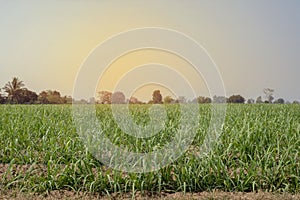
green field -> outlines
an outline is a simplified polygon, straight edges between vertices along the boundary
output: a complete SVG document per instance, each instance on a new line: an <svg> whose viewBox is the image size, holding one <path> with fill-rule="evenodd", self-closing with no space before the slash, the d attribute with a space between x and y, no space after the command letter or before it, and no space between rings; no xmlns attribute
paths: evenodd
<svg viewBox="0 0 300 200"><path fill-rule="evenodd" d="M211 114L209 105L200 105L200 126L197 130L196 136L191 146L178 160L158 171L147 173L126 173L108 168L92 156L84 146L77 133L72 117L72 105L0 105L0 112L0 187L4 190L43 192L54 190L67 190L91 192L110 193L123 193L139 191L144 192L193 192L210 191L216 189L224 191L268 191L300 193L300 105L228 105L226 118L222 133L218 143L211 153L203 157L199 157L199 147L208 128ZM176 129L179 116L178 105L167 105L167 110L170 123L166 123L165 129L151 139L143 140L128 136L122 132L114 121L110 111L110 107L97 105L97 116L105 133L116 145L125 146L132 151L138 152L142 151L149 152L158 144L164 144ZM146 124L149 119L147 113L147 105L131 106L133 117L137 123Z"/></svg>

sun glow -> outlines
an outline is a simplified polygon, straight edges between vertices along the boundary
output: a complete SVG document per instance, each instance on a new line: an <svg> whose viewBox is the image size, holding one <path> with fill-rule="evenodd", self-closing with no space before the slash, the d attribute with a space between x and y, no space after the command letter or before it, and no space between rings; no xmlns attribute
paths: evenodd
<svg viewBox="0 0 300 200"><path fill-rule="evenodd" d="M148 64L152 65L156 65L156 63L162 64L181 75L187 82L195 88L197 93L204 95L208 95L208 91L203 79L197 72L190 63L189 63L182 58L172 53L166 51L154 49L144 49L130 52L118 58L109 66L107 66L107 70L103 73L99 81L97 91L107 90L110 91L115 91L115 88L118 83L131 72L140 68ZM145 83L145 85L137 85L132 88L131 81L126 83L128 88L132 90L132 95L135 96L144 101L149 100L151 97L153 90L157 89L161 90L163 96L168 96L177 97L184 94L175 94L172 92L172 88L154 83ZM164 71L164 78L169 80L173 82L177 87L181 87L182 83L172 77ZM151 72L150 73L144 74L141 72L139 77L136 77L136 79L141 79L141 82L147 76L155 76L160 72L155 71Z"/></svg>

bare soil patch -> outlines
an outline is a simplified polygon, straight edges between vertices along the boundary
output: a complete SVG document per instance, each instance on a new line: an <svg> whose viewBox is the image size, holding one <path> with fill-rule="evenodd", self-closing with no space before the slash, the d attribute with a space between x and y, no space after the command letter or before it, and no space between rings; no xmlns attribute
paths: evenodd
<svg viewBox="0 0 300 200"><path fill-rule="evenodd" d="M42 199L46 200L63 199L68 199L73 200L82 199L87 200L102 199L106 200L113 199L138 199L143 200L158 199L162 199L166 200L171 199L179 199L188 200L193 199L208 200L244 200L300 200L300 194L294 194L296 195L286 193L282 194L277 194L262 192L253 193L233 192L223 192L219 191L213 192L189 193L185 194L181 193L176 193L144 194L137 192L134 196L130 193L122 194L112 194L104 196L99 194L92 194L79 192L75 192L63 190L61 191L52 191L47 194L39 194L23 193L15 191L0 191L0 199L4 199L21 200L25 199L34 200Z"/></svg>

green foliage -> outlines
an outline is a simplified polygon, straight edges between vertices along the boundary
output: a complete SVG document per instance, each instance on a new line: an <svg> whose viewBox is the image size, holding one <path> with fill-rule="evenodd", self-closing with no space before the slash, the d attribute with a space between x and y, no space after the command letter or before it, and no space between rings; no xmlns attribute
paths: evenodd
<svg viewBox="0 0 300 200"><path fill-rule="evenodd" d="M7 97L7 102L10 103L20 103L20 98L22 95L22 91L20 91L25 89L24 86L25 86L23 82L16 77L15 76L12 80L5 84L5 86L3 88L5 92L6 92L8 96Z"/></svg>
<svg viewBox="0 0 300 200"><path fill-rule="evenodd" d="M155 90L154 92L153 90L152 99L153 103L156 104L161 104L162 102L162 96L160 92L160 90Z"/></svg>
<svg viewBox="0 0 300 200"><path fill-rule="evenodd" d="M193 101L196 103L202 103L200 104L205 103L211 103L212 102L211 98L207 97L200 96L198 97Z"/></svg>
<svg viewBox="0 0 300 200"><path fill-rule="evenodd" d="M233 95L229 97L228 102L229 103L241 103L241 104L245 103L245 98L240 95Z"/></svg>
<svg viewBox="0 0 300 200"><path fill-rule="evenodd" d="M57 90L51 91L53 90L46 90L48 91L43 91L39 94L38 99L38 103L45 104L63 104L70 103L72 102L72 98L64 96L63 98L60 93L61 92L55 91Z"/></svg>
<svg viewBox="0 0 300 200"><path fill-rule="evenodd" d="M175 191L190 192L209 191L215 189L227 191L273 191L300 192L300 105L295 104L287 105L228 105L227 114L222 134L218 143L212 152L203 157L198 157L201 153L199 149L204 135L207 133L211 115L211 109L210 104L199 105L200 119L196 137L188 150L176 161L170 165L156 172L142 174L124 173L110 169L104 166L89 153L78 136L72 118L71 111L72 107L68 105L36 105L32 106L12 105L0 105L0 163L6 166L6 171L0 176L0 184L3 189L18 189L24 191L30 191L41 192L60 189L65 189L79 191L108 193L140 191L145 192ZM169 140L178 128L177 124L180 117L180 105L165 105L169 119L164 129L157 135L145 140L132 137L122 132L113 119L109 105L97 105L97 116L105 133L115 145L125 146L134 151L151 151L155 145L164 144ZM149 119L148 110L151 105L130 105L130 111L136 124L146 124Z"/></svg>
<svg viewBox="0 0 300 200"><path fill-rule="evenodd" d="M166 104L170 104L175 102L175 100L170 96L166 96L164 99L164 103Z"/></svg>

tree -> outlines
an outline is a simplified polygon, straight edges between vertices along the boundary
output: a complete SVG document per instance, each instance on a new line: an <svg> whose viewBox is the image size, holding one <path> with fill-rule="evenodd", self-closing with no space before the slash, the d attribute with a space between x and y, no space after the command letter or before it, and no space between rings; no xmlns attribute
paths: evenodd
<svg viewBox="0 0 300 200"><path fill-rule="evenodd" d="M212 101L212 99L208 97L206 97L200 98L202 97L198 98L198 103L211 103Z"/></svg>
<svg viewBox="0 0 300 200"><path fill-rule="evenodd" d="M262 98L260 95L258 98L257 96L256 103L259 104L263 103Z"/></svg>
<svg viewBox="0 0 300 200"><path fill-rule="evenodd" d="M228 102L229 103L241 103L241 104L245 103L245 98L240 95L233 95L229 97Z"/></svg>
<svg viewBox="0 0 300 200"><path fill-rule="evenodd" d="M99 101L97 101L101 104L111 104L112 94L111 92L107 91L101 91L99 92L98 93Z"/></svg>
<svg viewBox="0 0 300 200"><path fill-rule="evenodd" d="M77 100L76 99L75 104L88 104L89 102L85 99L79 99L81 100Z"/></svg>
<svg viewBox="0 0 300 200"><path fill-rule="evenodd" d="M18 103L23 104L31 104L36 103L37 99L38 99L38 95L34 92L27 89L21 89L16 92L16 93L18 97Z"/></svg>
<svg viewBox="0 0 300 200"><path fill-rule="evenodd" d="M95 102L96 102L94 97L90 97L88 103L91 104L95 104Z"/></svg>
<svg viewBox="0 0 300 200"><path fill-rule="evenodd" d="M38 102L44 104L59 104L66 103L67 98L65 97L61 97L61 96L60 92L56 91L57 90L51 91L53 90L49 90L45 91L42 91L38 96Z"/></svg>
<svg viewBox="0 0 300 200"><path fill-rule="evenodd" d="M42 104L48 104L49 102L47 98L48 95L46 91L42 91L38 96L38 102Z"/></svg>
<svg viewBox="0 0 300 200"><path fill-rule="evenodd" d="M7 99L8 102L11 103L19 103L19 99L18 92L19 90L23 89L24 85L23 81L19 80L17 77L14 77L11 82L6 83L4 87L3 86L4 91L8 94Z"/></svg>
<svg viewBox="0 0 300 200"><path fill-rule="evenodd" d="M122 92L118 91L116 92L114 92L111 97L111 103L114 104L124 104L125 102L125 96Z"/></svg>
<svg viewBox="0 0 300 200"><path fill-rule="evenodd" d="M276 100L273 102L276 104L284 104L285 102L286 101L282 98L280 98Z"/></svg>
<svg viewBox="0 0 300 200"><path fill-rule="evenodd" d="M4 104L6 101L5 97L2 95L1 90L0 88L0 104Z"/></svg>
<svg viewBox="0 0 300 200"><path fill-rule="evenodd" d="M154 101L153 100L149 100L148 103L149 104L154 104Z"/></svg>
<svg viewBox="0 0 300 200"><path fill-rule="evenodd" d="M155 90L152 95L152 100L154 104L159 104L163 103L162 100L162 96L160 92L160 90Z"/></svg>
<svg viewBox="0 0 300 200"><path fill-rule="evenodd" d="M209 97L205 97L204 102L205 103L212 103L212 99Z"/></svg>
<svg viewBox="0 0 300 200"><path fill-rule="evenodd" d="M61 96L60 102L63 104L72 104L73 102L73 100L71 96L63 96L62 98ZM74 101L75 103L75 100Z"/></svg>
<svg viewBox="0 0 300 200"><path fill-rule="evenodd" d="M48 94L47 98L50 104L59 104L63 103L61 97L60 92L59 92L55 90L54 91L48 90L47 94L48 92Z"/></svg>
<svg viewBox="0 0 300 200"><path fill-rule="evenodd" d="M300 102L296 100L295 101L294 99L293 104L300 104Z"/></svg>
<svg viewBox="0 0 300 200"><path fill-rule="evenodd" d="M185 97L183 96L179 96L176 101L176 103L186 103L187 102Z"/></svg>
<svg viewBox="0 0 300 200"><path fill-rule="evenodd" d="M212 101L212 99L208 97L198 96L200 97L198 97L192 100L194 101L191 102L196 103L202 104L207 103L211 103Z"/></svg>
<svg viewBox="0 0 300 200"><path fill-rule="evenodd" d="M213 98L213 103L226 103L227 102L227 98L223 96L218 96L214 95Z"/></svg>
<svg viewBox="0 0 300 200"><path fill-rule="evenodd" d="M71 96L64 96L63 99L64 103L67 104L72 104L73 100Z"/></svg>
<svg viewBox="0 0 300 200"><path fill-rule="evenodd" d="M139 100L138 99L138 98L132 96L131 98L130 96L129 103L130 104L141 104L144 103Z"/></svg>
<svg viewBox="0 0 300 200"><path fill-rule="evenodd" d="M170 96L166 96L164 99L164 103L166 104L170 104L175 102L175 100Z"/></svg>
<svg viewBox="0 0 300 200"><path fill-rule="evenodd" d="M274 98L273 96L274 90L269 88L265 88L263 91L265 95L266 99L266 100L268 103L272 103L272 102Z"/></svg>
<svg viewBox="0 0 300 200"><path fill-rule="evenodd" d="M48 94L47 98L50 104L59 104L63 103L61 97L60 92L54 90L54 91L49 90L48 93Z"/></svg>
<svg viewBox="0 0 300 200"><path fill-rule="evenodd" d="M254 99L251 98L247 100L247 104L254 104L255 103Z"/></svg>

